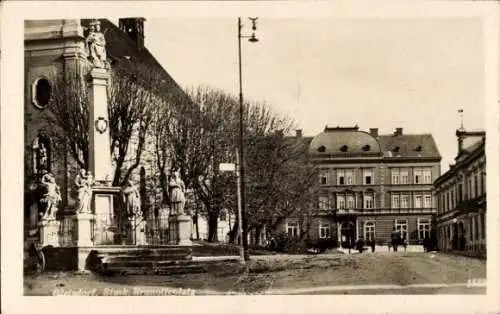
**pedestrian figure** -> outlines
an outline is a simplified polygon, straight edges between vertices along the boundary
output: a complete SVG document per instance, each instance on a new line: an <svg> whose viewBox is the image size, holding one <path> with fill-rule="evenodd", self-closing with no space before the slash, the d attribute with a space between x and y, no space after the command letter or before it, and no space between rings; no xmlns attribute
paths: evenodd
<svg viewBox="0 0 500 314"><path fill-rule="evenodd" d="M424 252L428 252L428 249L429 241L427 236L425 236L425 238L423 240L423 244Z"/></svg>
<svg viewBox="0 0 500 314"><path fill-rule="evenodd" d="M406 237L406 235L403 239L403 244L405 252L406 252L408 243Z"/></svg>
<svg viewBox="0 0 500 314"><path fill-rule="evenodd" d="M364 252L363 251L364 241L362 239L358 239L360 240L356 241L356 248L359 252L360 253Z"/></svg>
<svg viewBox="0 0 500 314"><path fill-rule="evenodd" d="M399 241L400 243L400 236L398 232L397 233L395 226L391 234L391 242L393 249L394 252L397 252Z"/></svg>
<svg viewBox="0 0 500 314"><path fill-rule="evenodd" d="M372 253L375 252L375 240L371 240L370 245Z"/></svg>

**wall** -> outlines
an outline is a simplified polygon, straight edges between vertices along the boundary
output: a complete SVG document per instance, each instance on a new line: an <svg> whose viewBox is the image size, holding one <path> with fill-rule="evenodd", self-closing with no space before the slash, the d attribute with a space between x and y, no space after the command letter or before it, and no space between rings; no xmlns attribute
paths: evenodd
<svg viewBox="0 0 500 314"><path fill-rule="evenodd" d="M24 146L25 150L24 160L25 178L28 185L33 174L33 152L32 148L34 139L42 132L49 136L54 130L54 126L47 123L47 118L50 114L50 105L44 109L40 109L33 104L32 84L39 78L44 77L50 80L62 74L83 62L84 44L83 31L78 20L44 20L42 21L25 21L25 63L24 67L25 75L25 102L24 106L25 132ZM71 185L69 178L67 165L69 157L66 150L55 148L56 139L51 135L51 172L55 175L56 181L61 189L62 199L62 207L66 207L71 203L69 190Z"/></svg>
<svg viewBox="0 0 500 314"><path fill-rule="evenodd" d="M375 221L375 235L376 241L385 242L390 242L391 233L395 224L395 219L406 219L408 227L408 236L409 244L419 244L417 231L417 225L418 219L430 219L432 222L432 215L390 215L372 216L362 215L358 217L358 234L361 239L364 235L364 221Z"/></svg>
<svg viewBox="0 0 500 314"><path fill-rule="evenodd" d="M218 229L217 233L218 241L223 243L227 243L228 239L228 233L231 229L236 217L233 215L229 216L228 214L226 221L222 221L219 217L218 222ZM197 220L200 240L208 240L208 222L207 218L200 215ZM196 240L196 226L193 221L192 228L192 238Z"/></svg>

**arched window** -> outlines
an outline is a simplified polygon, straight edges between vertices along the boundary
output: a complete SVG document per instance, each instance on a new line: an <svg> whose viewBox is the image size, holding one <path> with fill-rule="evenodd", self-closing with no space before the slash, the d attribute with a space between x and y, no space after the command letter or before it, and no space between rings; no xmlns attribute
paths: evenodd
<svg viewBox="0 0 500 314"><path fill-rule="evenodd" d="M32 89L32 101L35 106L40 109L46 108L51 98L52 94L52 87L48 79L44 77L40 77L33 82Z"/></svg>

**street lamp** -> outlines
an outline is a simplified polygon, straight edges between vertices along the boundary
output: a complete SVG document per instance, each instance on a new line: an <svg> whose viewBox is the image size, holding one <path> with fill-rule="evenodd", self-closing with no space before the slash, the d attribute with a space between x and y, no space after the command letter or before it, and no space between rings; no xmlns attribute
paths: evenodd
<svg viewBox="0 0 500 314"><path fill-rule="evenodd" d="M248 241L246 231L247 223L245 213L245 188L244 165L244 131L243 120L244 110L242 86L242 74L241 41L242 38L249 38L249 42L255 43L259 41L254 34L257 28L257 18L249 18L252 24L252 34L249 36L242 36L242 30L243 26L240 16L238 19L238 38L239 84L239 106L240 111L239 122L240 126L239 131L239 152L238 157L239 183L239 203L238 210L239 224L238 229L241 242L240 253L243 253L244 260L249 260L248 249Z"/></svg>

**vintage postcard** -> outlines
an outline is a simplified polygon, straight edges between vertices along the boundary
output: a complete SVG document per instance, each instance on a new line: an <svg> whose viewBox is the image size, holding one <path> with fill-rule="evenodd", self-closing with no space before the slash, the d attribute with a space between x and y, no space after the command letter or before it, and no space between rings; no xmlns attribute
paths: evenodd
<svg viewBox="0 0 500 314"><path fill-rule="evenodd" d="M461 1L353 2L147 2L27 2L6 3L2 15L2 288L4 311L116 311L229 312L373 312L486 312L500 310L496 297L498 284L498 137L499 41L498 3Z"/></svg>

